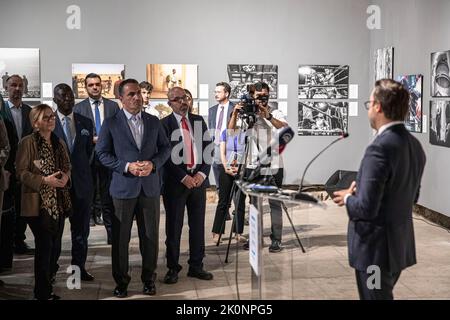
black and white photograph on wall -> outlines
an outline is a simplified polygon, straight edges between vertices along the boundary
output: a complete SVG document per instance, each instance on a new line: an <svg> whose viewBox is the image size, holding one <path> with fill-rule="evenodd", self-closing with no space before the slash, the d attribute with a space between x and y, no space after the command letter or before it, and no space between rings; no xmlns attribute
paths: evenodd
<svg viewBox="0 0 450 320"><path fill-rule="evenodd" d="M0 48L0 75L2 79L2 85L0 89L0 93L5 98L9 97L6 90L6 80L12 75L18 75L23 79L24 89L23 98L41 98L40 71L40 60L39 49L35 48Z"/></svg>
<svg viewBox="0 0 450 320"><path fill-rule="evenodd" d="M430 144L439 146L450 147L450 101L440 100L430 101L430 111L429 115L430 121Z"/></svg>
<svg viewBox="0 0 450 320"><path fill-rule="evenodd" d="M298 99L348 99L349 89L349 65L300 65L298 69L299 76Z"/></svg>
<svg viewBox="0 0 450 320"><path fill-rule="evenodd" d="M431 54L431 97L450 97L450 51L446 51L444 52L437 52Z"/></svg>
<svg viewBox="0 0 450 320"><path fill-rule="evenodd" d="M263 82L267 83L270 89L270 99L277 99L278 71L278 65L240 64L228 64L227 67L228 80L231 87L231 92L230 99L239 99L247 93L247 85L259 82Z"/></svg>
<svg viewBox="0 0 450 320"><path fill-rule="evenodd" d="M413 132L422 133L422 97L423 79L423 75L404 75L398 77L397 80L409 91L410 95L409 110L407 118L405 121L405 126L409 131Z"/></svg>
<svg viewBox="0 0 450 320"><path fill-rule="evenodd" d="M374 78L375 76L374 82L381 79L393 79L394 75L393 71L394 67L394 47L385 47L387 48L376 49L374 57Z"/></svg>
<svg viewBox="0 0 450 320"><path fill-rule="evenodd" d="M95 73L99 75L102 81L102 96L106 98L114 99L119 99L119 85L125 78L125 64L100 64L80 63L76 63L72 65L72 87L76 99L84 99L88 97L87 91L85 87L85 77L90 73Z"/></svg>
<svg viewBox="0 0 450 320"><path fill-rule="evenodd" d="M311 136L338 136L348 132L348 102L298 102L298 135Z"/></svg>

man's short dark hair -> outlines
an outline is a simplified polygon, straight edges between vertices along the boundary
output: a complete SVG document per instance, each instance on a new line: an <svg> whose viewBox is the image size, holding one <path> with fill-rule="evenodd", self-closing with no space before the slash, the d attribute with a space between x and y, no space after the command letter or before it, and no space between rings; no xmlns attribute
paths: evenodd
<svg viewBox="0 0 450 320"><path fill-rule="evenodd" d="M231 93L231 87L228 83L224 82L220 82L215 85L217 86L222 86L224 89L224 91L229 93L230 95Z"/></svg>
<svg viewBox="0 0 450 320"><path fill-rule="evenodd" d="M84 83L86 87L87 85L87 80L91 78L98 78L100 81L101 83L102 80L100 76L98 74L94 73L89 73L85 78Z"/></svg>
<svg viewBox="0 0 450 320"><path fill-rule="evenodd" d="M142 81L139 85L140 88L143 89L147 90L149 92L153 91L153 85L150 83L146 81Z"/></svg>
<svg viewBox="0 0 450 320"><path fill-rule="evenodd" d="M258 82L254 84L255 91L261 91L265 89L266 89L269 93L270 89L267 83L263 82Z"/></svg>
<svg viewBox="0 0 450 320"><path fill-rule="evenodd" d="M131 79L126 79L121 82L119 86L119 96L123 96L123 92L124 88L127 84L135 84L139 85L139 82L137 80L133 79L129 78Z"/></svg>
<svg viewBox="0 0 450 320"><path fill-rule="evenodd" d="M391 79L383 79L376 81L375 85L374 96L374 100L380 103L383 112L386 118L395 121L404 121L406 117L409 110L409 101L410 97L409 93L405 87L400 83Z"/></svg>
<svg viewBox="0 0 450 320"><path fill-rule="evenodd" d="M12 74L14 75L10 75L6 80L6 84L8 83L10 79L15 78L19 78L22 82L23 80L23 79L20 75L16 74Z"/></svg>

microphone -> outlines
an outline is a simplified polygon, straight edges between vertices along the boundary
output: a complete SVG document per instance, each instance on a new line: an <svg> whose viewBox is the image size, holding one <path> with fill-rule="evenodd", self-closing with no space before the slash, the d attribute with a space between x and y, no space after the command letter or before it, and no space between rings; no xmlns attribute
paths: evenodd
<svg viewBox="0 0 450 320"><path fill-rule="evenodd" d="M307 200L305 199L300 199L303 197L307 197L305 196L312 198L312 197L306 194L302 194L303 183L305 175L307 171L310 166L320 155L334 144L339 141L344 139L348 137L350 135L347 133L343 133L343 135L333 141L329 144L316 155L307 165L305 169L301 178L301 179L298 192L294 197L296 198L294 199ZM318 201L314 198L315 200L316 203Z"/></svg>
<svg viewBox="0 0 450 320"><path fill-rule="evenodd" d="M247 181L251 182L253 180L259 176L262 166L270 165L270 161L272 157L272 150L277 150L277 153L280 154L283 152L286 146L293 138L295 134L291 127L284 127L279 130L276 135L271 141L270 145L263 151L258 154L259 164L248 178Z"/></svg>

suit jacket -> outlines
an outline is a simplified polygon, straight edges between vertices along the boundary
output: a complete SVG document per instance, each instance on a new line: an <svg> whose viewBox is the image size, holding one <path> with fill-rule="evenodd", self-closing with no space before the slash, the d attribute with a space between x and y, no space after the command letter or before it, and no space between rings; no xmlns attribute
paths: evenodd
<svg viewBox="0 0 450 320"><path fill-rule="evenodd" d="M172 157L167 161L164 167L163 174L163 193L169 194L172 187L181 188L179 187L186 188L180 181L187 175L194 175L199 172L205 173L206 178L202 185L204 187L209 187L209 180L208 178L211 166L208 158L211 158L212 148L212 143L208 131L207 126L202 116L189 113L188 117L192 128L194 137L199 136L195 131L201 123L202 132L201 137L203 137L202 141L194 140L197 153L196 158L202 160L194 169L193 173L188 172L186 164L182 163L178 164L174 163ZM161 120L161 122L167 137L170 141L172 149L183 143L181 134L175 134L172 140L172 133L176 130L180 129L179 125L173 113L172 114ZM183 148L180 148L180 152L175 152L178 156L183 157Z"/></svg>
<svg viewBox="0 0 450 320"><path fill-rule="evenodd" d="M72 184L72 188L77 198L82 199L86 199L88 202L92 200L94 190L90 164L90 158L94 148L93 139L93 126L91 120L79 114L73 113L76 133L75 139L73 145L72 150L69 150L72 169L72 174L71 178ZM60 119L57 117L54 133L68 145Z"/></svg>
<svg viewBox="0 0 450 320"><path fill-rule="evenodd" d="M141 113L144 128L141 148L140 150L136 144L126 118L125 111L121 110L113 116L104 121L96 147L96 151L102 164L113 171L110 189L111 197L119 199L126 199L137 198L142 189L147 197L156 197L160 195L160 187L159 170L157 170L146 177L137 177L129 173L124 172L127 162L144 161L151 160L154 164L156 169L161 168L170 155L170 145L165 134L158 118L144 112Z"/></svg>
<svg viewBox="0 0 450 320"><path fill-rule="evenodd" d="M211 130L215 130L216 128L216 120L218 108L219 105L217 104L208 109L208 128ZM228 123L229 122L234 108L234 104L230 101L229 104L226 120L227 125ZM211 138L214 140L214 134Z"/></svg>
<svg viewBox="0 0 450 320"><path fill-rule="evenodd" d="M88 97L87 99L83 100L75 105L73 111L76 113L80 114L85 117L91 119L92 123L93 124L94 134L96 134L95 129L96 129L95 124L95 119L91 106L89 99ZM120 110L119 105L115 102L111 100L106 98L101 98L103 99L104 109L104 120L112 116Z"/></svg>
<svg viewBox="0 0 450 320"><path fill-rule="evenodd" d="M0 192L4 191L8 188L9 180L5 174L4 167L8 159L10 151L10 147L9 143L8 134L4 121L0 115ZM4 108L2 107L4 102L0 94L0 108ZM0 202L0 211L3 204Z"/></svg>
<svg viewBox="0 0 450 320"><path fill-rule="evenodd" d="M415 243L412 216L413 204L417 202L419 195L420 184L426 160L425 154L418 140L407 131L402 123L388 128L378 136L366 150L357 177L357 188L356 195L348 197L346 204L349 217L348 238L349 261L351 266L360 271L366 271L368 266L377 264L383 271L392 272L398 272L416 263Z"/></svg>
<svg viewBox="0 0 450 320"><path fill-rule="evenodd" d="M34 160L39 160L38 147L33 135L29 135L22 139L18 147L16 162L17 172L17 177L22 184L21 193L21 216L30 217L35 217L39 216L41 198L40 200L40 188L43 182L43 177L39 169L35 164ZM60 143L63 145L66 155L67 164L70 168L70 161L67 148L63 140L59 139ZM66 173L70 176L71 172L70 171ZM68 183L70 186L70 181Z"/></svg>

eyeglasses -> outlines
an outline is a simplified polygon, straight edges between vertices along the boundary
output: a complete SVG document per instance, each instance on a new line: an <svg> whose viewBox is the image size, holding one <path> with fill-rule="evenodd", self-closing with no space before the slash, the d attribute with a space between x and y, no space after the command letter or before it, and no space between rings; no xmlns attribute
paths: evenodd
<svg viewBox="0 0 450 320"><path fill-rule="evenodd" d="M186 95L185 95L181 97L175 97L172 99L169 100L173 102L178 102L178 103L183 101L184 100L191 100L189 99L191 98Z"/></svg>
<svg viewBox="0 0 450 320"><path fill-rule="evenodd" d="M54 114L47 116L43 116L42 119L43 121L48 122L51 120L55 120L56 119L56 115Z"/></svg>
<svg viewBox="0 0 450 320"><path fill-rule="evenodd" d="M369 110L371 103L374 103L378 101L374 100L370 100L365 102L364 103L365 109L368 110Z"/></svg>

